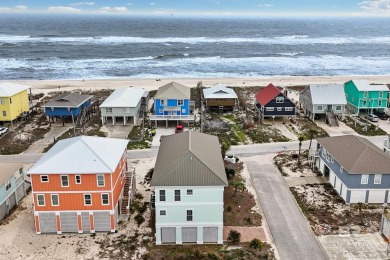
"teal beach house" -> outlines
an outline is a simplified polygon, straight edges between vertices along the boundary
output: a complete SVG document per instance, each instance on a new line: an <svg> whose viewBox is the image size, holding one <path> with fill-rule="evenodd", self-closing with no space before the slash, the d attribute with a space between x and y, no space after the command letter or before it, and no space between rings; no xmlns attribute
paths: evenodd
<svg viewBox="0 0 390 260"><path fill-rule="evenodd" d="M365 80L352 80L344 83L344 88L348 104L348 108L352 113L357 114L361 112L371 113L375 110L382 111L387 108L388 97L389 89L386 85L374 85L370 84Z"/></svg>
<svg viewBox="0 0 390 260"><path fill-rule="evenodd" d="M186 243L201 244L208 243L223 244L224 187L228 185L218 138L214 136L192 131L182 133L164 137L160 146L150 186L154 187L155 194L156 244L181 244Z"/></svg>

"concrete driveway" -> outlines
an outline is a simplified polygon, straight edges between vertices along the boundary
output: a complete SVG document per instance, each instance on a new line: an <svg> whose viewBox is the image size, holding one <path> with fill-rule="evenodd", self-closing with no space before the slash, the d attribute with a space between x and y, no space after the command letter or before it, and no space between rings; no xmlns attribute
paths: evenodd
<svg viewBox="0 0 390 260"><path fill-rule="evenodd" d="M331 127L324 122L318 120L314 122L325 131L332 137L333 136L352 135L357 135L357 133L351 128L344 123L340 121L339 122L339 126L337 127L338 126Z"/></svg>
<svg viewBox="0 0 390 260"><path fill-rule="evenodd" d="M163 128L164 127L159 127L157 128L156 129L156 133L154 137L153 138L152 143L152 147L158 147L160 146L160 142L161 136L165 136L175 134L175 128L171 127Z"/></svg>
<svg viewBox="0 0 390 260"><path fill-rule="evenodd" d="M100 130L107 133L107 137L114 138L118 138L125 139L127 138L129 133L134 126L132 125L121 125L119 124L115 125L111 125L107 124L107 125L102 126Z"/></svg>
<svg viewBox="0 0 390 260"><path fill-rule="evenodd" d="M273 155L258 156L245 158L243 160L247 166L262 209L263 211L281 260L282 259L303 259L314 260L327 259L326 253L314 235L309 225L305 220L295 200L291 194L287 185L282 176L274 166L272 162Z"/></svg>
<svg viewBox="0 0 390 260"><path fill-rule="evenodd" d="M376 122L372 122L372 124L377 125L388 134L390 134L390 124L389 120L383 120L379 119L379 121L375 123Z"/></svg>

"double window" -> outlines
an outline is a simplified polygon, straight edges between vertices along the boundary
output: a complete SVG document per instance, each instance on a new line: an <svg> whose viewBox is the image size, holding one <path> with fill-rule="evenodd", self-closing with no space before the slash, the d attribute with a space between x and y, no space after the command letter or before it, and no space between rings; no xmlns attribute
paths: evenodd
<svg viewBox="0 0 390 260"><path fill-rule="evenodd" d="M42 175L40 176L41 182L49 182L49 178L48 175Z"/></svg>
<svg viewBox="0 0 390 260"><path fill-rule="evenodd" d="M51 194L51 200L52 206L59 206L59 199L58 194Z"/></svg>
<svg viewBox="0 0 390 260"><path fill-rule="evenodd" d="M183 106L184 104L184 100L177 100L177 105L179 106Z"/></svg>
<svg viewBox="0 0 390 260"><path fill-rule="evenodd" d="M166 191L165 190L161 190L160 189L159 194L160 201L166 201Z"/></svg>
<svg viewBox="0 0 390 260"><path fill-rule="evenodd" d="M160 105L163 106L165 106L165 102L166 104L165 99L161 99L160 101Z"/></svg>
<svg viewBox="0 0 390 260"><path fill-rule="evenodd" d="M382 98L383 98L383 92L379 92L379 97Z"/></svg>
<svg viewBox="0 0 390 260"><path fill-rule="evenodd" d="M266 107L266 111L274 111L274 107Z"/></svg>
<svg viewBox="0 0 390 260"><path fill-rule="evenodd" d="M75 183L77 184L81 184L81 176L79 175L75 175Z"/></svg>
<svg viewBox="0 0 390 260"><path fill-rule="evenodd" d="M192 189L188 189L187 191L187 195L193 195L193 190Z"/></svg>
<svg viewBox="0 0 390 260"><path fill-rule="evenodd" d="M341 111L342 110L342 106L340 105L336 105L335 110L337 111Z"/></svg>
<svg viewBox="0 0 390 260"><path fill-rule="evenodd" d="M167 215L166 210L160 210L160 216L166 216Z"/></svg>
<svg viewBox="0 0 390 260"><path fill-rule="evenodd" d="M102 201L102 205L109 205L109 195L108 193L104 193L101 195Z"/></svg>
<svg viewBox="0 0 390 260"><path fill-rule="evenodd" d="M279 111L282 111L282 109L283 108L279 107L278 106L277 111L281 112Z"/></svg>
<svg viewBox="0 0 390 260"><path fill-rule="evenodd" d="M186 210L186 220L189 221L193 221L193 210Z"/></svg>
<svg viewBox="0 0 390 260"><path fill-rule="evenodd" d="M112 113L112 108L106 108L106 113Z"/></svg>
<svg viewBox="0 0 390 260"><path fill-rule="evenodd" d="M92 205L92 199L91 194L84 194L84 205L88 206Z"/></svg>
<svg viewBox="0 0 390 260"><path fill-rule="evenodd" d="M69 180L67 175L61 175L61 187L69 187Z"/></svg>
<svg viewBox="0 0 390 260"><path fill-rule="evenodd" d="M367 174L363 174L361 177L361 184L368 184L369 175Z"/></svg>
<svg viewBox="0 0 390 260"><path fill-rule="evenodd" d="M11 187L11 183L8 179L5 183L6 189L6 191L10 189Z"/></svg>
<svg viewBox="0 0 390 260"><path fill-rule="evenodd" d="M38 194L37 196L37 200L38 206L45 206L45 199L44 194Z"/></svg>
<svg viewBox="0 0 390 260"><path fill-rule="evenodd" d="M381 182L382 174L375 174L374 183L375 184L381 184Z"/></svg>
<svg viewBox="0 0 390 260"><path fill-rule="evenodd" d="M286 107L285 109L286 113L288 111L289 112L293 111L293 108L291 107Z"/></svg>
<svg viewBox="0 0 390 260"><path fill-rule="evenodd" d="M9 101L11 105L12 103L12 98L9 98Z"/></svg>
<svg viewBox="0 0 390 260"><path fill-rule="evenodd" d="M3 117L7 117L7 112L6 111L2 111L2 113Z"/></svg>
<svg viewBox="0 0 390 260"><path fill-rule="evenodd" d="M97 185L98 187L102 187L106 185L105 184L104 175L97 175Z"/></svg>
<svg viewBox="0 0 390 260"><path fill-rule="evenodd" d="M318 111L322 111L323 110L323 106L321 105L317 105L317 109Z"/></svg>
<svg viewBox="0 0 390 260"><path fill-rule="evenodd" d="M276 97L276 103L283 103L284 101L284 97Z"/></svg>
<svg viewBox="0 0 390 260"><path fill-rule="evenodd" d="M365 90L363 97L366 98L367 98L368 94L367 90L366 92Z"/></svg>
<svg viewBox="0 0 390 260"><path fill-rule="evenodd" d="M382 100L378 100L378 106L382 106Z"/></svg>
<svg viewBox="0 0 390 260"><path fill-rule="evenodd" d="M1 98L1 105L4 105L5 103L5 99L3 98Z"/></svg>
<svg viewBox="0 0 390 260"><path fill-rule="evenodd" d="M175 201L181 201L181 197L180 190L175 190Z"/></svg>

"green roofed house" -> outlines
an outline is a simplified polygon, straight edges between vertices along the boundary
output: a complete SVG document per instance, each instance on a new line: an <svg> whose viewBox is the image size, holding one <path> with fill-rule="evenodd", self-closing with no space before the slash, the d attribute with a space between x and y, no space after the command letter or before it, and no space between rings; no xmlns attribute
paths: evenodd
<svg viewBox="0 0 390 260"><path fill-rule="evenodd" d="M348 105L348 109L354 114L358 114L362 111L369 113L373 113L373 110L384 111L387 107L387 103L389 88L385 85L376 85L370 84L365 80L352 80L344 83L344 88L347 100Z"/></svg>
<svg viewBox="0 0 390 260"><path fill-rule="evenodd" d="M192 131L182 133L164 137L161 142L151 182L151 186L155 187L156 237L156 245L171 243L171 244L194 243L200 244L207 243L223 244L224 186L228 185L218 138L214 136Z"/></svg>

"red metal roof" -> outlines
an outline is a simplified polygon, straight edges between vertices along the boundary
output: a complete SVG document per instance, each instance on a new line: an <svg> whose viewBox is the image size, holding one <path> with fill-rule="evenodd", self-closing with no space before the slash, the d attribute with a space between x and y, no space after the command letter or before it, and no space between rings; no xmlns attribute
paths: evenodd
<svg viewBox="0 0 390 260"><path fill-rule="evenodd" d="M256 95L256 100L263 106L264 106L282 92L271 83L268 86L260 90Z"/></svg>

